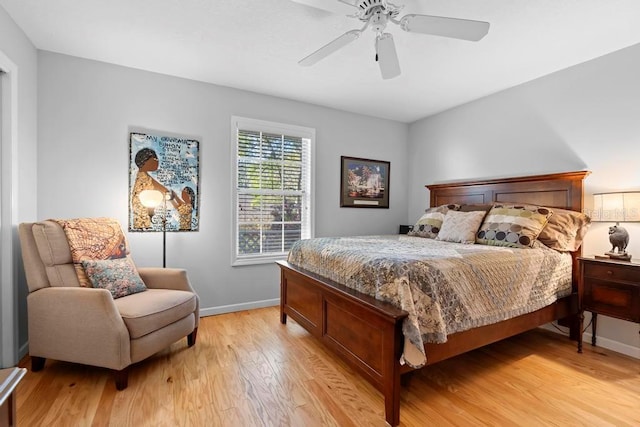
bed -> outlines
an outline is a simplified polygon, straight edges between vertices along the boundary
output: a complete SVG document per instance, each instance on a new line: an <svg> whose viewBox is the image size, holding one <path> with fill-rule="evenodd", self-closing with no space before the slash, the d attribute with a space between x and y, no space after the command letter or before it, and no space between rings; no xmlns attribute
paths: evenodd
<svg viewBox="0 0 640 427"><path fill-rule="evenodd" d="M285 324L289 316L319 339L378 389L384 396L386 421L392 426L398 425L400 420L401 376L415 370L415 364L405 363L406 338L402 328L409 317L409 312L394 305L341 284L337 281L286 261L278 261L281 272L281 290L280 321ZM458 182L428 185L431 207L453 204L476 205L499 203L517 203L580 211L583 206L583 181L588 171L562 173L521 177ZM569 338L580 341L582 321L579 314L577 287L577 260L579 249L570 253L570 292L542 308L501 321L450 334L446 338L446 342L427 342L423 343L426 360L423 365L427 366L556 320L570 329Z"/></svg>

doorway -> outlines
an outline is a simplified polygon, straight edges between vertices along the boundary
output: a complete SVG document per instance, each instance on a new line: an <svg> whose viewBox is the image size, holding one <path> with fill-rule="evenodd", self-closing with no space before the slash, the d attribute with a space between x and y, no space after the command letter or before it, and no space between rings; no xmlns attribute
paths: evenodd
<svg viewBox="0 0 640 427"><path fill-rule="evenodd" d="M15 78L12 65L0 52L0 319L1 323L0 332L0 368L14 366L17 362L17 327L16 266L13 223L15 218L14 212L16 208L14 201L16 180L14 176L17 170L14 166L15 144Z"/></svg>

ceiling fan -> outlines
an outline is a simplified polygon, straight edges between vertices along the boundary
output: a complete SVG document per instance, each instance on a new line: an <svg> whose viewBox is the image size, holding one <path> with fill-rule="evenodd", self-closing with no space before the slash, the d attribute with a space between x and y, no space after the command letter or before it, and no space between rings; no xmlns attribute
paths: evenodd
<svg viewBox="0 0 640 427"><path fill-rule="evenodd" d="M384 32L389 22L398 25L403 31L441 36L472 41L479 41L487 34L490 26L488 22L428 15L408 14L398 20L398 15L404 6L398 6L387 0L292 0L298 3L336 13L346 14L350 17L356 18L365 23L362 28L349 31L302 59L298 63L303 66L311 66L350 43L356 40L367 28L371 28L376 34L375 43L375 59L379 65L383 79L389 79L399 76L401 72L392 34Z"/></svg>

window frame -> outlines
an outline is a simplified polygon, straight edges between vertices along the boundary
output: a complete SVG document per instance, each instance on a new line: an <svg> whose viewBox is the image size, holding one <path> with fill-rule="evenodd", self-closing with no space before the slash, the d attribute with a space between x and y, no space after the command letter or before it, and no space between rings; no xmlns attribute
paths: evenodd
<svg viewBox="0 0 640 427"><path fill-rule="evenodd" d="M238 130L253 131L298 137L309 140L309 158L307 175L308 175L308 187L309 191L308 204L306 211L307 219L302 221L303 225L308 224L308 236L303 228L303 237L313 237L315 233L315 211L314 207L315 201L315 129L306 127L256 119L238 116L231 116L231 184L232 190L231 217L232 221L231 234L231 266L237 266L263 264L286 259L287 252L253 254L249 255L239 255L238 250L239 227L238 214L238 205L240 192L238 186Z"/></svg>

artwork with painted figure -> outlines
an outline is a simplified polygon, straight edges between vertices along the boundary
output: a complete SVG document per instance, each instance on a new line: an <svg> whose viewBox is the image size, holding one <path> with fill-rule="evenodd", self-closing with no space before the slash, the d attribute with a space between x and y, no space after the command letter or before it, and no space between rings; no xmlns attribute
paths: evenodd
<svg viewBox="0 0 640 427"><path fill-rule="evenodd" d="M129 231L161 231L166 224L166 231L197 231L199 227L199 140L164 135L132 132L130 136L129 208ZM167 202L152 208L144 205L140 196L148 190L155 190L165 195Z"/></svg>

